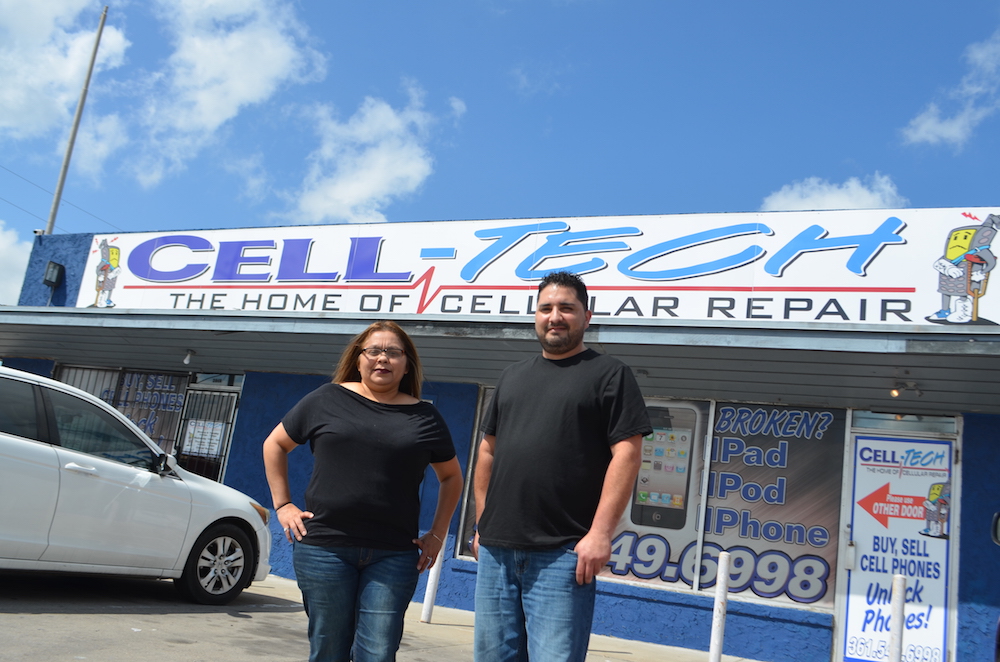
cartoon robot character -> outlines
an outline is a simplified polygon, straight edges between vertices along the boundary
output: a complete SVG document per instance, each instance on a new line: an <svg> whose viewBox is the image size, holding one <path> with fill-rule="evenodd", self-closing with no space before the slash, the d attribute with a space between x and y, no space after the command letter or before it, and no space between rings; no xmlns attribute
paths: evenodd
<svg viewBox="0 0 1000 662"><path fill-rule="evenodd" d="M120 251L118 247L109 246L106 240L102 240L100 244L101 259L96 268L96 289L97 293L96 300L94 305L99 308L110 308L116 305L111 299L111 294L116 285L117 277L121 274L120 261Z"/></svg>
<svg viewBox="0 0 1000 662"><path fill-rule="evenodd" d="M926 318L927 322L963 324L979 321L978 312L979 299L985 294L989 274L996 265L996 258L992 252L991 245L1000 229L1000 216L991 213L982 224L956 228L951 231L946 242L944 255L935 262L933 267L939 274L938 292L942 295L942 309Z"/></svg>
<svg viewBox="0 0 1000 662"><path fill-rule="evenodd" d="M919 533L924 536L939 538L947 538L947 525L950 507L950 482L932 484L927 497L923 504L925 511L925 522L926 528Z"/></svg>

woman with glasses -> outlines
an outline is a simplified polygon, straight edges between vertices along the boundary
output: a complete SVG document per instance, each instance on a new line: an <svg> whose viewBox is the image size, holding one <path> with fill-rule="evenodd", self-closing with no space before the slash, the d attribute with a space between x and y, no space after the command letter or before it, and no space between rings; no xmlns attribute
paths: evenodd
<svg viewBox="0 0 1000 662"><path fill-rule="evenodd" d="M278 519L293 549L293 565L309 621L310 661L393 661L402 636L404 612L414 592L419 574L433 565L440 554L463 486L461 471L446 424L434 406L419 399L423 371L415 347L407 334L393 321L376 322L348 343L331 381L303 398L280 422L263 443L264 465ZM305 494L304 510L292 502L288 479L287 453L308 442L314 455L313 472ZM419 538L419 487L429 464L441 482L431 529Z"/></svg>

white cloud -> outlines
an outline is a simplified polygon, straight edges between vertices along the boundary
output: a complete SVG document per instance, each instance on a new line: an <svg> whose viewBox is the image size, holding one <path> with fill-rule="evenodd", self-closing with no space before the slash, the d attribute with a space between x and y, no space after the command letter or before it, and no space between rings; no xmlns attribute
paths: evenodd
<svg viewBox="0 0 1000 662"><path fill-rule="evenodd" d="M143 152L134 165L135 175L144 186L154 186L165 176L182 168L186 162L214 140L218 131L245 107L267 101L284 85L319 80L325 75L325 62L321 54L306 44L307 32L286 4L275 0L158 0L158 11L173 36L175 49L168 61L156 93L142 110Z"/></svg>
<svg viewBox="0 0 1000 662"><path fill-rule="evenodd" d="M0 87L0 138L27 139L58 132L65 150L65 138L78 102L93 48L100 15L96 5L88 0L47 0L43 2L0 0ZM94 80L100 80L101 73L121 66L129 43L119 29L111 25L105 25L95 67ZM88 99L88 112L94 113Z"/></svg>
<svg viewBox="0 0 1000 662"><path fill-rule="evenodd" d="M73 158L74 166L96 181L112 154L128 154L128 168L141 184L154 187L166 175L181 169L221 132L244 108L270 100L286 85L322 79L325 74L325 58L308 44L308 31L295 17L293 6L282 0L158 0L154 6L172 49L159 70L113 75L124 63L130 44L114 21L124 15L111 10L101 40L96 66ZM42 2L0 1L0 140L51 139L53 158L61 158L93 48L101 5L90 0L46 0ZM112 96L121 109L113 115L100 115L101 100Z"/></svg>
<svg viewBox="0 0 1000 662"><path fill-rule="evenodd" d="M964 55L968 65L968 71L957 86L945 94L953 111L943 111L940 104L933 101L902 130L905 143L949 144L959 149L968 141L979 124L1000 110L1000 30L997 30L989 39L968 46Z"/></svg>
<svg viewBox="0 0 1000 662"><path fill-rule="evenodd" d="M450 97L448 101L451 108L452 114L456 122L463 117L467 110L466 104L462 99L455 97Z"/></svg>
<svg viewBox="0 0 1000 662"><path fill-rule="evenodd" d="M246 158L226 160L224 167L227 171L237 175L242 179L244 184L241 193L243 198L252 202L260 202L265 198L270 189L270 179L265 168L263 155L259 153Z"/></svg>
<svg viewBox="0 0 1000 662"><path fill-rule="evenodd" d="M129 143L127 128L119 115L116 113L95 118L89 121L82 122L77 137L72 160L74 166L81 172L95 181L99 180L102 174L104 164L111 155L123 148Z"/></svg>
<svg viewBox="0 0 1000 662"><path fill-rule="evenodd" d="M381 210L396 198L416 191L432 172L432 158L427 149L428 131L434 117L423 108L423 92L411 83L409 87L409 102L405 108L397 110L381 99L366 98L356 113L346 122L339 122L327 106L316 107L313 114L320 138L320 147L310 155L310 168L296 200L295 222L317 223L326 222L378 222L387 220Z"/></svg>
<svg viewBox="0 0 1000 662"><path fill-rule="evenodd" d="M532 63L523 65L513 68L510 72L514 88L518 94L524 97L532 97L538 95L551 95L563 91L566 86L560 81L572 72L572 67L567 65L543 64Z"/></svg>
<svg viewBox="0 0 1000 662"><path fill-rule="evenodd" d="M4 264L4 269L8 276L0 281L0 305L16 305L18 301L33 242L27 241L20 241L17 232L12 229L6 229L4 221L0 220L0 264Z"/></svg>
<svg viewBox="0 0 1000 662"><path fill-rule="evenodd" d="M313 47L309 29L296 18L295 5L284 0L156 0L151 5L167 43L166 55L153 69L121 68L130 44L114 19L128 14L110 12L87 105L73 155L74 168L98 183L113 157L121 159L119 166L144 186L152 187L179 171L211 145L236 134L235 119L250 108L270 102L290 86L321 80L326 76L326 57ZM308 172L291 206L298 222L385 220L382 209L400 196L415 192L433 171L428 132L436 118L424 109L421 89L410 82L407 106L395 109L381 99L367 98L351 118L341 122L328 107L319 107L309 115L319 134L319 146L307 159ZM51 0L26 4L0 1L0 140L49 140L51 158L61 158L94 39L100 5L91 0ZM243 197L257 202L273 191L263 155L245 150L220 166L244 180ZM452 96L442 117L458 123L467 111L464 100ZM101 97L115 103L115 113L99 114Z"/></svg>
<svg viewBox="0 0 1000 662"><path fill-rule="evenodd" d="M866 177L864 182L854 177L841 184L836 184L816 177L812 177L786 185L766 197L761 206L760 211L824 210L841 209L877 209L906 207L909 201L899 194L890 177L877 172L872 176Z"/></svg>

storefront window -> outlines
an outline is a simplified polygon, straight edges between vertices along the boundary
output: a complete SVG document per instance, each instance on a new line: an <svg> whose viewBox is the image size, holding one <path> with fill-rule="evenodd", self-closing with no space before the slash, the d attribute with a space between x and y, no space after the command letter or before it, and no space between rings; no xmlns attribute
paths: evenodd
<svg viewBox="0 0 1000 662"><path fill-rule="evenodd" d="M99 397L123 413L167 453L173 452L177 438L178 426L186 395L189 376L185 373L160 373L64 366L59 371L57 379Z"/></svg>
<svg viewBox="0 0 1000 662"><path fill-rule="evenodd" d="M631 499L618 524L609 563L600 576L646 585L705 590L714 587L719 553L727 550L731 557L730 593L831 609L834 603L847 417L847 410L700 401L650 399L646 402L654 432L643 439L641 464ZM469 475L469 488L462 520L459 556L471 556L469 545L474 523L473 468ZM711 446L707 476L704 468L708 442ZM470 466L474 467L477 444L473 444ZM484 406L492 393L484 394Z"/></svg>

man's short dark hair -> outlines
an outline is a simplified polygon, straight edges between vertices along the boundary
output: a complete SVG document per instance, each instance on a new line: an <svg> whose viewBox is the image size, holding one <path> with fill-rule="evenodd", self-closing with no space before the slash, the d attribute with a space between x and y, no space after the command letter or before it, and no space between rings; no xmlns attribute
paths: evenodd
<svg viewBox="0 0 1000 662"><path fill-rule="evenodd" d="M583 306L584 310L588 310L589 300L586 286L581 278L576 274L564 271L556 271L548 274L542 279L538 287L539 296L543 290L550 285L554 285L573 289Z"/></svg>

